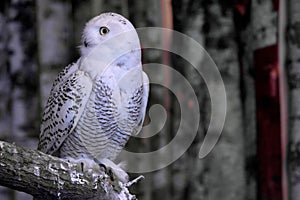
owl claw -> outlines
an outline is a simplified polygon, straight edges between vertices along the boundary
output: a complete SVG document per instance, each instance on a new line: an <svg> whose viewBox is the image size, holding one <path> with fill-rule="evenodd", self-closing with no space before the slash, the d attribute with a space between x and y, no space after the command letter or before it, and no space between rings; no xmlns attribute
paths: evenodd
<svg viewBox="0 0 300 200"><path fill-rule="evenodd" d="M81 172L84 172L84 163L82 162L80 162L81 168Z"/></svg>
<svg viewBox="0 0 300 200"><path fill-rule="evenodd" d="M108 175L111 181L115 181L116 179L116 177L111 168L106 166L105 165L101 163L100 165L99 163L99 167L102 168L102 169L105 173L106 174Z"/></svg>
<svg viewBox="0 0 300 200"><path fill-rule="evenodd" d="M96 160L97 163L99 163L99 167L104 169L105 173L109 176L111 183L112 187L113 185L114 190L120 193L122 189L119 182L126 183L129 181L129 177L127 173L122 169L121 170L121 166L123 166L123 163L117 165L113 162L108 159L102 159L100 160Z"/></svg>
<svg viewBox="0 0 300 200"><path fill-rule="evenodd" d="M94 171L99 173L101 171L98 164L93 160L88 158L78 158L76 159L70 157L66 158L65 159L69 162L76 163L76 169L82 173L92 173Z"/></svg>
<svg viewBox="0 0 300 200"><path fill-rule="evenodd" d="M99 165L103 167L108 175L109 175L113 182L115 178L123 183L127 183L129 181L129 177L127 173L121 168L121 166L115 164L115 163L108 159L103 159L96 161L100 164Z"/></svg>
<svg viewBox="0 0 300 200"><path fill-rule="evenodd" d="M107 168L104 164L100 163L99 166L99 167L105 169L103 171L107 172Z"/></svg>

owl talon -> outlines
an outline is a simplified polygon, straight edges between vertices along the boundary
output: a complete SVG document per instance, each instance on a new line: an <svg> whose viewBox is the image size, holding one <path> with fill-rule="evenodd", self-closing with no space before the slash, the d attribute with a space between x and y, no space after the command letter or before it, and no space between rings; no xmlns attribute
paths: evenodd
<svg viewBox="0 0 300 200"><path fill-rule="evenodd" d="M129 177L127 173L119 166L115 164L115 163L108 159L100 159L102 160L97 160L97 161L101 167L102 166L105 170L106 174L110 176L111 180L114 181L116 179L122 182L123 183L127 183L129 181Z"/></svg>
<svg viewBox="0 0 300 200"><path fill-rule="evenodd" d="M110 167L107 169L107 173L112 181L115 181L116 179L116 177L111 168Z"/></svg>
<svg viewBox="0 0 300 200"><path fill-rule="evenodd" d="M68 157L68 158L65 159L69 162L76 163L76 167L77 171L81 172L82 173L89 173L93 171L98 172L100 172L101 171L99 166L94 160L87 158L78 158L76 159Z"/></svg>
<svg viewBox="0 0 300 200"><path fill-rule="evenodd" d="M112 168L111 167L107 167L106 173L109 177L111 182L111 184L113 187L113 189L119 193L120 193L122 189L120 185L119 179L118 178L114 173Z"/></svg>
<svg viewBox="0 0 300 200"><path fill-rule="evenodd" d="M112 168L108 166L105 166L105 165L101 163L100 165L99 163L99 167L103 169L103 170L109 177L111 181L114 181L118 179L114 173Z"/></svg>
<svg viewBox="0 0 300 200"><path fill-rule="evenodd" d="M81 170L81 172L84 172L84 163L82 162L80 162Z"/></svg>
<svg viewBox="0 0 300 200"><path fill-rule="evenodd" d="M122 189L120 186L118 177L117 177L112 168L112 167L104 165L106 164L101 163L100 162L99 167L102 168L100 169L106 173L104 174L107 174L109 178L109 181L113 187L115 191L118 191L116 192L120 193Z"/></svg>
<svg viewBox="0 0 300 200"><path fill-rule="evenodd" d="M103 168L103 171L107 172L107 168L104 164L100 163L99 166L101 168Z"/></svg>

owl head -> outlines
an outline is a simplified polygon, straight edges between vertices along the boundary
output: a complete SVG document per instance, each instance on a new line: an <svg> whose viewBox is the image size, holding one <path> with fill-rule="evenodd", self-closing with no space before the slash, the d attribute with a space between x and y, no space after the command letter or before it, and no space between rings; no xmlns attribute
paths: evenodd
<svg viewBox="0 0 300 200"><path fill-rule="evenodd" d="M105 41L106 41L113 38L118 35L129 31L135 30L134 26L124 17L118 14L109 12L110 13L104 13L91 19L91 20L87 22L83 31L82 38L82 44L80 47L80 51L82 56L87 55L91 50Z"/></svg>

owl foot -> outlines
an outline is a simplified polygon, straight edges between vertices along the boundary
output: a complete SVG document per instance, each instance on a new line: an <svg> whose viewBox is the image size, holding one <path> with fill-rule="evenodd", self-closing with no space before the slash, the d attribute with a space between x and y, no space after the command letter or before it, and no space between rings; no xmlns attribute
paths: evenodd
<svg viewBox="0 0 300 200"><path fill-rule="evenodd" d="M117 192L121 192L122 188L121 188L119 183L126 183L129 181L129 177L127 173L120 167L123 165L116 165L115 163L108 159L102 159L95 161L98 162L100 167L104 168L105 172L109 177L112 185Z"/></svg>
<svg viewBox="0 0 300 200"><path fill-rule="evenodd" d="M109 176L110 174L112 179L117 179L123 183L127 183L129 181L129 177L127 173L120 167L124 166L122 164L118 165L111 161L112 160L106 159L101 159L96 161L99 165L103 167Z"/></svg>
<svg viewBox="0 0 300 200"><path fill-rule="evenodd" d="M78 158L76 159L68 157L65 159L69 161L69 162L76 163L77 165L77 170L83 173L91 173L95 172L100 173L101 171L98 164L92 159L88 158Z"/></svg>
<svg viewBox="0 0 300 200"><path fill-rule="evenodd" d="M120 182L124 184L128 183L129 179L129 178L128 174L120 167L124 167L124 163L116 164L110 160L105 158L105 159L95 160L88 158L76 158L78 159L70 158L69 157L65 159L69 161L69 162L76 163L77 165L77 170L83 173L92 175L95 172L100 173L104 171L107 176L108 176L112 186L117 192L121 192L122 188L121 189Z"/></svg>

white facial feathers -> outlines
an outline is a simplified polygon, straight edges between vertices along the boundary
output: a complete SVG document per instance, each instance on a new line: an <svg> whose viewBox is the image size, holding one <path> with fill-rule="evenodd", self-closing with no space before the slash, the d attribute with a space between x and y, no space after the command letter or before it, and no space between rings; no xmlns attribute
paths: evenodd
<svg viewBox="0 0 300 200"><path fill-rule="evenodd" d="M141 51L139 38L135 29L131 23L127 19L120 15L113 13L104 13L92 19L87 23L83 32L83 44L81 47L81 63L79 68L87 72L92 79L104 73L109 68L112 66L116 66L115 77L118 74L122 74L136 67L141 68Z"/></svg>
<svg viewBox="0 0 300 200"><path fill-rule="evenodd" d="M80 47L81 55L82 56L84 56L88 54L91 50L94 47L114 37L115 36L124 32L131 31L135 30L134 26L130 23L127 19L120 15L115 13L104 13L100 15L95 17L88 22L87 22L83 31L82 40L82 46ZM137 39L138 41L138 36Z"/></svg>

